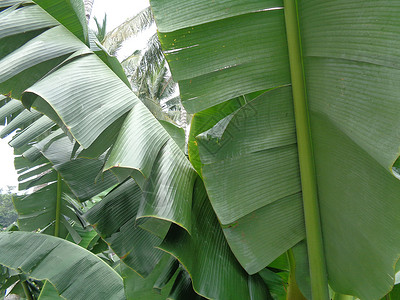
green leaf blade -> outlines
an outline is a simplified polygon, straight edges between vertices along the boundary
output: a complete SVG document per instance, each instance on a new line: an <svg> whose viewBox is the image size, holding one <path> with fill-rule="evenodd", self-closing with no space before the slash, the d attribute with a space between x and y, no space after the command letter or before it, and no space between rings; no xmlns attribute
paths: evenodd
<svg viewBox="0 0 400 300"><path fill-rule="evenodd" d="M5 233L0 233L0 242L2 249L0 256L0 263L11 268L21 270L29 276L40 280L47 279L55 286L61 296L67 299L95 299L104 298L125 299L121 277L111 268L100 259L91 253L81 247L61 239L49 236L25 232L7 232ZM23 254L33 249L32 253L28 256ZM83 280L89 277L93 280Z"/></svg>

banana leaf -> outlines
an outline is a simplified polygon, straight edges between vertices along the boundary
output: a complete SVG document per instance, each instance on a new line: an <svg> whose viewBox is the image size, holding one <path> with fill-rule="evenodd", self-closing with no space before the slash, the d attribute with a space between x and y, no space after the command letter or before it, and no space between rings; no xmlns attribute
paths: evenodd
<svg viewBox="0 0 400 300"><path fill-rule="evenodd" d="M66 299L125 299L123 287L122 278L110 267L99 258L83 248L67 241L62 239L46 235L26 232L2 232L0 235L0 243L2 250L0 254L0 264L16 270L19 270L30 277L40 280L47 279L56 289L61 296ZM30 256L25 254L30 252Z"/></svg>
<svg viewBox="0 0 400 300"><path fill-rule="evenodd" d="M400 4L392 1L283 1L235 1L212 3L208 1L169 1L151 0L159 32L159 36L174 79L179 83L183 104L188 111L199 115L209 113L203 133L195 131L196 139L189 144L189 153L201 153L195 167L202 175L213 207L222 223L227 240L240 263L250 274L261 270L282 253L304 238L312 244L316 241L305 232L300 183L310 182L310 178L300 176L298 160L304 157L296 151L296 143L303 143L305 135L310 135L311 139L320 214L320 224L314 225L322 231L323 251L316 255L309 256L309 261L326 261L326 270L314 278L329 278L329 283L336 292L353 295L365 299L378 299L393 288L394 268L399 256L399 233L393 229L400 225L396 212L400 208L397 199L400 187L395 167L399 154L398 136L400 128L399 119L396 114L399 108L398 61L399 41L398 36ZM227 116L212 110L238 96L271 89ZM296 126L292 102L299 94L307 95L310 128ZM299 48L291 47L294 35L299 37ZM305 90L298 92L298 82L305 82ZM289 58L295 55L300 59L297 66ZM288 29L291 24L299 24L299 30ZM306 211L305 226L309 225ZM321 299L328 296L313 296Z"/></svg>

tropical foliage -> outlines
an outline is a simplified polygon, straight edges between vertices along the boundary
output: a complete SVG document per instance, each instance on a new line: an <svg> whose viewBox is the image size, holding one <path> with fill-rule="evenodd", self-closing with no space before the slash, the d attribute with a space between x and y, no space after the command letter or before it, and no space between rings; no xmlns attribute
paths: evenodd
<svg viewBox="0 0 400 300"><path fill-rule="evenodd" d="M161 45L158 36L154 27L154 17L150 8L151 7L147 7L134 16L128 19L108 33L107 30L107 14L100 23L95 16L94 19L97 28L94 32L97 38L110 55L120 56L121 64L136 96L144 103L157 119L164 120L178 124L182 127L186 127L188 121L186 117L186 113L181 105L180 98L177 94L177 84L173 81L165 58L162 52ZM130 54L125 57L118 54L123 50L128 48L127 43L136 37L141 34L149 36L146 45L143 49L135 48L134 50L130 49Z"/></svg>
<svg viewBox="0 0 400 300"><path fill-rule="evenodd" d="M17 220L17 214L14 209L12 201L12 188L10 187L9 186L7 191L0 189L0 228L9 226Z"/></svg>
<svg viewBox="0 0 400 300"><path fill-rule="evenodd" d="M294 1L264 0L244 1L152 0L151 4L161 43L173 77L179 84L181 100L188 112L194 114L189 135L188 159L185 154L185 135L183 130L164 120L157 120L142 100L137 97L119 62L105 51L88 30L82 1L27 1L5 0L0 2L0 93L6 95L1 98L0 118L7 124L0 136L19 130L9 145L14 146L21 189L34 189L32 193L15 199L20 231L0 233L3 288L12 277L20 283L27 296L36 297L32 285L39 289L43 298L52 293L70 299L293 299L344 299L346 294L369 300L396 296L398 285L392 291L400 250L398 180L399 89L397 84L400 4L394 1Z"/></svg>

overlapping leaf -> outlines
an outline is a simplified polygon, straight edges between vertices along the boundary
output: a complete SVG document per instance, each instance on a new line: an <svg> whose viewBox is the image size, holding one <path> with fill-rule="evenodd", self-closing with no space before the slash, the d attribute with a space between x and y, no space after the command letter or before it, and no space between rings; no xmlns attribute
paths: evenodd
<svg viewBox="0 0 400 300"><path fill-rule="evenodd" d="M19 215L18 222L21 229L25 231L32 231L39 230L50 235L54 234L57 221L60 229L57 235L64 238L69 233L78 236L75 229L70 225L72 221L80 225L79 210L72 203L63 198L57 204L58 192L73 196L82 201L89 199L118 182L117 178L108 171L96 183L96 178L101 171L104 161L97 159L88 159L80 158L71 160L73 144L60 129L52 132L49 129L55 126L55 122L35 111L31 112L24 110L18 114L21 108L19 101L11 100L2 107L2 117L7 119L10 115L15 117L3 130L3 134L7 134L17 129L28 127L15 135L9 144L17 148L16 152L23 154L16 158L16 168L19 175L19 190L21 191L33 188L33 192L25 196L15 196L14 205ZM25 157L24 153L33 148L40 152L33 157ZM45 138L39 137L43 134L49 135ZM59 213L62 218L56 218Z"/></svg>
<svg viewBox="0 0 400 300"><path fill-rule="evenodd" d="M85 150L79 149L77 159L69 160L74 156L72 146L62 132L56 132L43 140L35 146L47 159L30 148L20 151L31 158L36 159L35 163L46 163L48 159L53 167L58 171L78 198L81 193L86 193L82 200L93 194L91 190L88 196L85 190L92 176L87 174L86 163L80 168L76 166L77 162L85 160L85 156L99 156L112 145L105 138L112 136L118 136L105 168L122 166L126 169L131 168L130 173L144 177L140 182L146 187L145 192L150 203L143 202L142 217L150 216L175 222L190 230L190 220L193 183L195 174L182 150L182 142L176 133L172 139L167 132L175 132L167 126L168 131L149 113L145 107L108 67L83 44L77 48L72 48L77 39L67 40L72 35L63 28L59 26L52 29L30 36L31 40L24 44L23 51L31 51L31 55L36 56L34 44L50 34L52 30L59 30L57 36L61 39L64 30L67 38L57 46L49 41L46 57L42 59L31 59L28 64L19 61L19 70L12 83L6 82L1 87L4 94L12 91L11 85L22 79L28 82L27 86L19 87L21 91L28 88L28 92L23 99L25 106L36 108L47 115L76 139ZM123 251L134 244L132 239L124 240L137 221L134 217L123 230L109 239L110 243ZM139 230L158 242L153 245L147 245L146 249L161 252L153 247L161 243L159 225L144 220L143 228L152 231ZM30 168L36 164L27 161L25 157L19 157L18 162L20 170L31 172ZM151 134L162 138L146 144L140 143ZM25 73L36 71L38 75L33 81L25 80ZM144 261L142 271L146 275L152 267ZM9 58L16 54L11 52L4 55L2 62L6 64ZM133 108L121 130L115 124L120 126L130 109ZM133 255L124 257L131 264L137 259ZM125 130L131 133L133 128L135 137L125 135ZM138 115L142 128L134 128L137 123ZM130 161L132 154L136 155L136 164ZM118 153L118 148L126 148L127 152ZM107 174L113 174L106 170L103 182L107 180ZM179 140L180 147L176 144L175 139ZM101 171L102 163L96 171ZM133 141L135 146L129 149ZM21 51L16 44L16 51ZM49 87L58 86L57 90ZM169 193L165 198L164 191ZM101 186L101 191L107 187ZM60 52L58 48L66 50ZM105 149L102 144L108 145Z"/></svg>
<svg viewBox="0 0 400 300"><path fill-rule="evenodd" d="M399 209L395 196L400 186L391 169L398 156L397 80L398 76L397 45L399 5L392 1L332 1L325 3L311 0L300 3L299 13L303 36L306 79L310 104L324 239L330 281L335 290L372 299L385 294L393 284L394 264L398 257L399 235L391 228L399 226L395 212ZM144 190L144 199L139 210L141 216L165 219L181 225L190 232L203 232L197 223L197 214L202 211L195 202L192 207L194 173L181 150L165 130L102 61L63 28L51 22L35 6L15 7L1 11L0 23L12 15L17 29L14 33L10 26L0 27L3 33L0 65L18 61L15 71L4 67L0 74L6 81L0 84L0 91L19 98L25 89L30 88L23 98L25 105L36 107L69 131L85 149L101 144L111 124L120 124L106 135L119 136L103 148L96 146L97 157L113 145L105 168L117 173L132 176ZM198 150L194 138L200 132L197 127L191 137L191 152L196 158L199 149L201 160L194 165L204 178L211 202L223 225L225 236L239 261L251 274L259 271L280 254L304 238L303 220L290 93L290 87L281 87L257 97L227 117L228 112L213 114L218 120L204 121L207 132L198 137ZM166 1L152 0L163 44L175 79L180 81L182 97L189 112L204 110L238 96L290 84L289 77L283 11L277 1L232 1L227 11L224 2L211 4L207 1ZM162 246L181 259L191 275L195 289L209 298L220 292L206 285L215 274L203 280L193 263L196 251L191 250L198 241L183 230L180 234L172 230ZM75 41L70 45L48 41L48 56L39 52L34 42L46 39L57 31ZM22 158L15 161L20 170L29 170L30 164ZM170 242L172 235L184 240L185 250ZM26 60L22 52L32 51L37 59ZM34 150L25 149L27 156L41 159ZM239 283L235 288L244 290L236 294L243 298L247 290ZM217 241L210 249L225 241L219 232ZM23 10L36 8L35 13L30 15ZM260 280L251 281L251 287L259 286ZM6 1L10 6L16 1ZM96 70L96 75L86 69Z"/></svg>
<svg viewBox="0 0 400 300"><path fill-rule="evenodd" d="M17 77L38 68L43 64L53 67L33 81L29 81L29 86L23 87L28 91L24 94L23 102L28 108L32 106L43 112L60 126L64 126L83 148L90 148L90 145L108 143L102 135L113 124L120 123L128 115L122 127L115 127L112 136L118 136L106 165L106 169L117 167L130 168L142 173L148 187L147 195L157 194L158 185L162 185L164 189L171 191L166 198L157 197L150 199L144 214L154 216L176 222L189 230L190 218L191 194L195 173L185 156L165 129L148 111L118 76L82 43L63 27L58 26L31 38L31 40L4 57L0 62L7 65L16 53L30 51L34 58L27 63L19 61L19 72ZM58 31L57 39L46 44L46 56L37 55L33 46L39 40L45 39L53 31ZM7 82L1 82L0 87L5 94L11 91ZM166 167L161 173L157 169L158 163ZM62 58L63 63L58 65L61 61L54 63L56 58ZM41 4L48 11L46 1ZM135 126L140 122L141 130ZM69 53L69 58L61 56ZM177 165L169 161L178 161ZM130 135L134 129L134 136Z"/></svg>
<svg viewBox="0 0 400 300"><path fill-rule="evenodd" d="M247 271L252 274L261 270L282 253L296 244L305 237L304 224L302 213L301 191L298 167L296 142L291 101L290 88L286 87L267 92L257 97L229 116L221 121L210 130L197 137L202 165L202 174L212 204L222 224L228 241L236 256Z"/></svg>
<svg viewBox="0 0 400 300"><path fill-rule="evenodd" d="M330 283L335 290L345 294L352 294L367 299L376 299L387 293L393 285L394 267L399 255L399 235L393 228L399 226L395 211L399 210L397 197L400 187L394 165L399 155L399 119L396 113L399 109L398 35L400 4L392 1L310 1L300 1L298 9L301 28L305 73L318 180L318 188L323 236ZM293 122L290 108L291 97L288 86L265 93L215 125L214 117L220 120L223 114L210 111L207 132L198 137L201 162L196 161L196 168L201 170L213 206L222 223L230 227L223 229L235 255L250 273L259 270L285 249L292 246L304 237L301 201L298 175ZM187 11L190 1L153 1L154 14L160 31L159 35L174 78L179 81L184 105L190 112L198 112L237 96L290 83L283 15L277 2L275 11L266 2L262 8L254 8L255 1L230 1L230 9L226 10L223 2L211 4L207 1L197 1L191 12ZM285 104L276 102L274 95L286 91ZM196 144L192 137L189 153L197 153ZM285 117L293 128L285 133ZM274 210L276 205L282 205L282 217ZM183 11L187 13L173 18L169 15ZM274 238L291 242L285 245L276 242ZM275 144L279 141L288 141L292 139L286 146ZM298 197L290 204L288 197ZM265 233L275 228L273 235Z"/></svg>
<svg viewBox="0 0 400 300"><path fill-rule="evenodd" d="M201 2L195 5L187 16L173 19L164 14L171 9L161 1L151 1L155 14L156 22L159 27L159 36L174 78L179 84L182 102L188 112L194 113L241 95L290 83L283 9L274 9L279 6L278 1L254 1L250 4L242 1L235 1L229 4L229 9L225 9L227 4ZM241 51L241 45L246 45L246 51ZM187 3L181 1L180 5L186 8ZM204 11L214 11L204 16ZM259 38L261 31L264 38ZM173 2L178 6L178 1Z"/></svg>
<svg viewBox="0 0 400 300"><path fill-rule="evenodd" d="M170 258L168 254L164 254L160 261L155 268L151 275L145 278L140 277L139 275L125 265L121 263L121 271L122 277L124 281L125 293L127 299L148 300L160 300L169 299L168 296L175 281L176 274L162 289L154 289L155 284L162 274L168 265Z"/></svg>
<svg viewBox="0 0 400 300"><path fill-rule="evenodd" d="M54 18L82 41L88 41L88 30L87 21L85 17L85 9L83 1L77 0L69 0L61 2L55 2L51 0L38 0L34 1L44 9Z"/></svg>
<svg viewBox="0 0 400 300"><path fill-rule="evenodd" d="M257 276L249 277L235 259L225 241L218 223L209 206L206 214L215 226L215 230L207 231L199 225L199 216L204 213L201 206L196 205L192 206L192 199L200 199L202 203L208 201L206 197L193 196L193 185L196 175L180 148L165 130L108 67L82 44L75 49L61 42L64 56L60 56L56 46L48 45L51 49L46 61L31 61L27 64L21 63L20 70L31 71L43 63L48 69L40 74L40 80L31 83L22 99L25 106L31 106L46 114L59 125L64 127L85 149L103 142L102 134L113 124L122 120L122 129L116 128L113 134L119 136L113 145L105 169L135 170L126 172L134 177L144 190L144 195L139 212L140 217L154 217L174 222L191 232L193 226L197 227L196 239L189 240L184 256L184 260L191 274L195 290L209 298L217 296L219 292L210 283L219 282L225 286L230 285L229 277L223 276L226 263L232 269L236 282L235 287L240 292L226 291L234 299L246 299L252 297L266 297L266 291ZM214 274L209 269L206 277L196 274L195 260L200 258L189 253L195 252L194 245L200 246L202 240L208 236L213 252L206 260L216 256L219 271ZM249 61L244 57L238 57L237 63L243 63L244 67L229 69L227 64L236 64L233 60L226 61L223 56L233 49L219 55L220 61L218 67L231 71L237 76L247 68L253 69L260 63L256 61ZM264 81L259 74L248 81L257 80L259 89L268 89L277 84L286 84L287 71L274 76L273 84ZM271 12L275 17L263 24L264 11L256 19L271 30L279 25L282 12ZM120 234L112 241L122 249L125 247L126 235ZM25 46L35 45L35 40L45 37L51 29L31 38ZM204 75L209 71L215 71L212 66L198 60L196 64L204 64L204 68L198 75ZM287 54L280 45L271 49L271 53L276 53L285 58ZM237 15L232 22L231 26L239 20L246 23L250 17ZM238 94L232 92L221 89L227 99ZM256 57L260 57L261 50L264 46L252 48ZM267 65L277 63L272 56L263 62ZM271 35L272 40L282 41L282 34ZM252 29L250 25L243 30L243 36L247 36ZM72 46L79 40L66 33L73 41ZM214 27L205 26L205 32L212 31ZM5 64L12 53L10 53L2 59ZM187 239L188 233L184 231L180 238ZM62 37L63 27L56 27ZM132 227L136 223L136 219L129 221ZM143 228L153 227L145 222ZM208 93L205 98L217 96ZM229 39L220 41L228 44ZM10 92L6 84L5 91ZM256 38L252 34L249 39ZM211 103L203 107L215 105ZM198 216L193 220L193 214ZM219 82L224 81L220 76ZM105 116L100 120L99 115ZM127 243L128 248L133 244Z"/></svg>
<svg viewBox="0 0 400 300"><path fill-rule="evenodd" d="M173 225L160 247L163 250L177 258L184 266L192 278L193 288L201 296L211 299L268 299L268 291L263 283L252 287L251 283L254 279L257 283L258 274L253 278L243 269L234 257L225 240L219 223L215 216L206 194L202 180L197 180L195 186L193 203L192 226L192 236L180 228L173 228L177 225Z"/></svg>
<svg viewBox="0 0 400 300"><path fill-rule="evenodd" d="M0 254L0 264L16 270L20 270L30 277L40 280L48 279L55 287L60 295L67 299L125 299L122 278L110 267L99 258L83 248L67 241L50 236L26 232L5 232L0 234L0 242L2 250ZM30 256L25 254L30 252Z"/></svg>
<svg viewBox="0 0 400 300"><path fill-rule="evenodd" d="M398 51L399 40L398 36L400 4L395 2L354 1L350 2L338 0L315 7L316 1L305 1L299 8L303 37L304 60L309 98L312 130L314 141L322 223L328 272L332 288L345 294L352 294L364 299L375 299L387 293L393 285L394 267L399 255L399 235L395 228L400 220L394 212L400 208L397 196L400 188L398 180L393 175L392 167L399 155L399 142L400 122L395 112L399 109L399 87L397 83L400 78Z"/></svg>
<svg viewBox="0 0 400 300"><path fill-rule="evenodd" d="M150 274L161 258L162 252L156 248L162 241L163 236L159 237L150 232L145 230L139 226L136 221L137 212L142 198L142 192L137 184L131 178L117 187L112 191L98 204L88 211L85 217L93 226L100 235L110 246L123 262L142 276L145 277ZM166 231L169 227L169 223L165 223Z"/></svg>

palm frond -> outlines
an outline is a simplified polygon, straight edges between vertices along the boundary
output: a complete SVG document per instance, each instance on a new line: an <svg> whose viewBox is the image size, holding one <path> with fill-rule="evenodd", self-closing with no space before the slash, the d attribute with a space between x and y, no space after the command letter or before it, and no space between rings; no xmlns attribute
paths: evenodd
<svg viewBox="0 0 400 300"><path fill-rule="evenodd" d="M104 39L103 44L109 51L111 55L115 55L117 51L121 48L123 42L130 38L135 36L139 33L151 27L154 23L154 18L150 7L148 7L143 10L133 17L128 19L120 25L108 33L106 35Z"/></svg>
<svg viewBox="0 0 400 300"><path fill-rule="evenodd" d="M139 94L146 90L148 91L145 93L150 93L150 90L148 86L148 81L151 76L156 73L161 69L159 68L167 67L165 60L157 34L154 34L149 40L141 58L131 78L131 83L137 90Z"/></svg>
<svg viewBox="0 0 400 300"><path fill-rule="evenodd" d="M88 22L91 16L93 6L94 2L94 0L84 0L85 13L87 22ZM97 21L96 22L97 24Z"/></svg>
<svg viewBox="0 0 400 300"><path fill-rule="evenodd" d="M159 95L161 99L167 98L169 97L176 92L177 88L177 83L173 81L173 79L168 68L164 68L166 69L166 72L163 79L162 84L159 85L159 89L158 94Z"/></svg>
<svg viewBox="0 0 400 300"><path fill-rule="evenodd" d="M176 111L181 110L181 100L179 96L176 96L167 100L163 103L162 104L162 108L169 111Z"/></svg>
<svg viewBox="0 0 400 300"><path fill-rule="evenodd" d="M102 44L104 40L107 32L107 14L105 14L103 19L100 23L96 17L94 17L94 20L96 24L97 29L95 32L95 34L98 40L99 40Z"/></svg>

